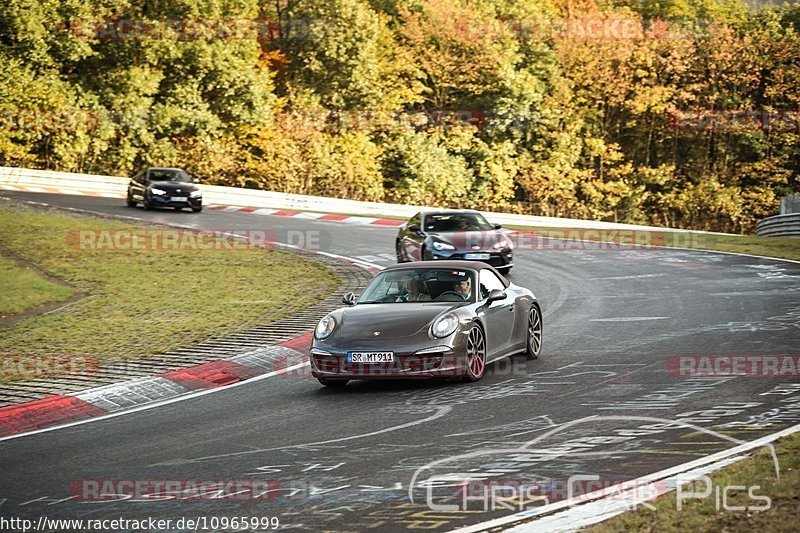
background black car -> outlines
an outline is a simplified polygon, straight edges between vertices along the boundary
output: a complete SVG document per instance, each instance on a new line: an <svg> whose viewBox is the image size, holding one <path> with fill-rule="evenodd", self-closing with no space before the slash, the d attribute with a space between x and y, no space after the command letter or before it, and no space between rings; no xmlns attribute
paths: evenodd
<svg viewBox="0 0 800 533"><path fill-rule="evenodd" d="M145 209L160 207L169 207L178 210L189 207L195 212L200 212L202 208L202 193L193 183L192 177L181 168L156 168L152 167L144 170L132 178L128 186L127 199L127 205L132 208L140 202Z"/></svg>
<svg viewBox="0 0 800 533"><path fill-rule="evenodd" d="M418 213L400 228L396 241L396 253L398 262L429 260L472 260L481 261L502 270L509 271L513 265L513 244L499 224L490 224L479 212L472 210L432 210Z"/></svg>

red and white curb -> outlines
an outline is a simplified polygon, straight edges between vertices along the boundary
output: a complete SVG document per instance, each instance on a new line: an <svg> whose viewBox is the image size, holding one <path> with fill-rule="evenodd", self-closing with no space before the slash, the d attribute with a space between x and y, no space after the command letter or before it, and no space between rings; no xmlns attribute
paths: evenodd
<svg viewBox="0 0 800 533"><path fill-rule="evenodd" d="M295 371L300 374L304 374L301 369L308 365L307 350L311 341L311 332L298 337L244 354L151 376L85 390L71 395L54 395L41 399L0 408L0 440L66 424L74 423L150 405L158 404L202 391L229 386L261 376L285 374Z"/></svg>
<svg viewBox="0 0 800 533"><path fill-rule="evenodd" d="M396 227L403 225L406 222L402 220L357 216L299 211L277 209L235 206L215 205L211 203L208 207L211 209L226 212L232 212L259 215L278 216L283 216L304 219L337 222L360 225L370 225Z"/></svg>
<svg viewBox="0 0 800 533"><path fill-rule="evenodd" d="M367 225L397 227L405 224L403 220L346 215L300 211L242 206L236 206L213 204L206 204L205 208L223 212L231 212L260 215L293 217L303 219L318 220L358 225ZM71 195L117 198L124 198L124 195L111 193L74 189L63 189L51 187L41 187L14 185L0 183L0 190Z"/></svg>

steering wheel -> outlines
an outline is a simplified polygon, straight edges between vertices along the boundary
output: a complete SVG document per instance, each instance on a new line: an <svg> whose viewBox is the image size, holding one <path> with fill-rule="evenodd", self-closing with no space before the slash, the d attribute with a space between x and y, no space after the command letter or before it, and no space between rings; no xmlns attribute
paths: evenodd
<svg viewBox="0 0 800 533"><path fill-rule="evenodd" d="M455 291L446 291L435 297L438 302L443 296L448 295L456 296L457 297L459 301L464 301L463 295L462 294ZM444 301L455 301L453 300L445 299Z"/></svg>

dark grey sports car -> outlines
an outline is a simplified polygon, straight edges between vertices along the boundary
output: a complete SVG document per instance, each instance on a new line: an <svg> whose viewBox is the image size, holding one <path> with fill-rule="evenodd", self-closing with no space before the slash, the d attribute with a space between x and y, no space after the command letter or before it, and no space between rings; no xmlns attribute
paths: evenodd
<svg viewBox="0 0 800 533"><path fill-rule="evenodd" d="M398 263L417 260L475 260L484 262L506 272L513 267L513 243L499 224L490 224L479 212L472 210L431 210L418 213L400 228L396 240L396 253Z"/></svg>
<svg viewBox="0 0 800 533"><path fill-rule="evenodd" d="M145 209L168 207L178 210L189 207L194 212L202 212L202 193L194 183L194 179L183 170L178 168L148 168L133 177L129 183L126 202L129 207L134 207L140 202Z"/></svg>
<svg viewBox="0 0 800 533"><path fill-rule="evenodd" d="M510 283L490 265L474 261L424 261L390 266L376 275L358 299L350 292L342 300L348 305L323 317L315 329L310 354L312 374L325 386L343 386L351 379L400 378L462 378L476 382L483 376L487 363L523 351L532 359L539 355L542 344L542 316L539 304L530 290Z"/></svg>

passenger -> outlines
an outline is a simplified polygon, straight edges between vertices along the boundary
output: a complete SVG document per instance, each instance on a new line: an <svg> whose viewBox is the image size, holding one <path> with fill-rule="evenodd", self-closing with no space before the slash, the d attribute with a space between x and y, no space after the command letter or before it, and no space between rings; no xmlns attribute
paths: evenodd
<svg viewBox="0 0 800 533"><path fill-rule="evenodd" d="M422 282L417 279L413 278L405 281L405 293L395 301L402 302L408 302L429 301L432 299L429 295L422 292L423 288L424 288Z"/></svg>

